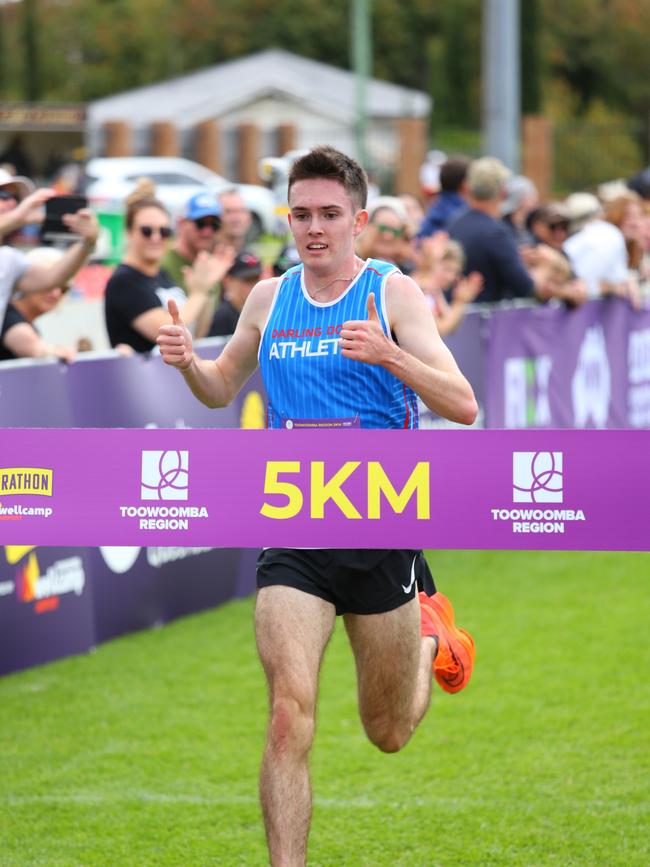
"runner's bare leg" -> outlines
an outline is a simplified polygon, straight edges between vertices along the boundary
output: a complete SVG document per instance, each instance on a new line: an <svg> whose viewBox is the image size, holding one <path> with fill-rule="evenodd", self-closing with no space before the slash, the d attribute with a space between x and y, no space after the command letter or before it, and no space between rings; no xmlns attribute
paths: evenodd
<svg viewBox="0 0 650 867"><path fill-rule="evenodd" d="M431 694L432 664L436 648L436 639L420 637L420 609L416 597L401 607L385 613L366 615L345 614L344 621L356 661L360 717L369 739L384 752L393 752L403 748L428 708Z"/></svg>
<svg viewBox="0 0 650 867"><path fill-rule="evenodd" d="M309 776L308 759L314 733L319 670L325 648L333 630L335 619L335 606L319 598L290 587L276 585L259 589L256 603L255 622L258 649L269 687L270 715L266 746L260 774L260 795L272 867L303 867L306 861L307 840L311 818L311 788Z"/></svg>

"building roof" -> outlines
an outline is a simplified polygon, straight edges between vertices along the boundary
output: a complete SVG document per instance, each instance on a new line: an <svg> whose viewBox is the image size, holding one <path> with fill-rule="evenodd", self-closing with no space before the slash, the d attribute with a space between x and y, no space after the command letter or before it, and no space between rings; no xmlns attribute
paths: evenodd
<svg viewBox="0 0 650 867"><path fill-rule="evenodd" d="M188 127L205 120L217 118L265 97L274 97L298 103L313 113L336 119L341 122L352 122L356 114L356 79L354 73L277 49L269 49L172 79L128 91L92 102L88 107L89 126L97 126L107 121L124 120L135 126L144 126L156 121L171 120L179 127ZM431 100L428 94L371 78L367 86L368 113L371 118L426 117L431 109Z"/></svg>

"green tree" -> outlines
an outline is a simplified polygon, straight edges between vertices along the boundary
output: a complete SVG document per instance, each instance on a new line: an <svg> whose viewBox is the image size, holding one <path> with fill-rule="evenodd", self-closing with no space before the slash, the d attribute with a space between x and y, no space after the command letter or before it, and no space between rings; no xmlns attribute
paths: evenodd
<svg viewBox="0 0 650 867"><path fill-rule="evenodd" d="M23 35L24 57L24 96L29 101L38 101L42 96L42 83L40 65L40 50L38 32L38 19L37 0L23 0Z"/></svg>
<svg viewBox="0 0 650 867"><path fill-rule="evenodd" d="M540 113L542 107L542 93L541 82L542 76L540 50L540 13L538 0L526 0L520 4L521 94L521 109L524 114Z"/></svg>

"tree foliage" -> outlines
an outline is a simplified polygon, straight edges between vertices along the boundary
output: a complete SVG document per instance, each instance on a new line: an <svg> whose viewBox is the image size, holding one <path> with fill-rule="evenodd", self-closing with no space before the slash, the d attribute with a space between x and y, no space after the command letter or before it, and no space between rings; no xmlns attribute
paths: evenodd
<svg viewBox="0 0 650 867"><path fill-rule="evenodd" d="M350 0L274 0L146 0L26 0L1 6L3 90L7 98L88 101L274 46L344 68L350 68ZM650 117L648 42L650 34L650 2L646 0L521 0L522 42L522 97L524 109L586 116L595 104L636 117ZM371 0L374 76L429 92L435 101L435 120L462 126L478 126L480 115L481 0L455 0L441 4L427 0ZM557 104L558 93L566 94L566 105Z"/></svg>

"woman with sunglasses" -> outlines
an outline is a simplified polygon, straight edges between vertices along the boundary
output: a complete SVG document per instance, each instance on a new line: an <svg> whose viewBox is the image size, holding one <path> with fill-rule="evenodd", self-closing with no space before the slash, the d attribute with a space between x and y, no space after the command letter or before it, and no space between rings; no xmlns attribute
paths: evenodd
<svg viewBox="0 0 650 867"><path fill-rule="evenodd" d="M189 268L185 272L187 295L161 266L171 234L170 216L163 204L155 198L155 188L151 181L143 179L128 199L125 222L127 244L126 253L107 283L105 297L105 318L109 339L113 347L124 343L138 352L147 352L154 348L159 327L168 322L167 304L170 298L175 300L190 328L195 326L208 302L210 284L204 279L200 269Z"/></svg>
<svg viewBox="0 0 650 867"><path fill-rule="evenodd" d="M407 231L408 218L404 204L397 197L383 196L372 201L368 208L369 215L368 224L357 245L357 252L364 259L374 258L396 264L403 273L409 274L413 269L413 253Z"/></svg>

